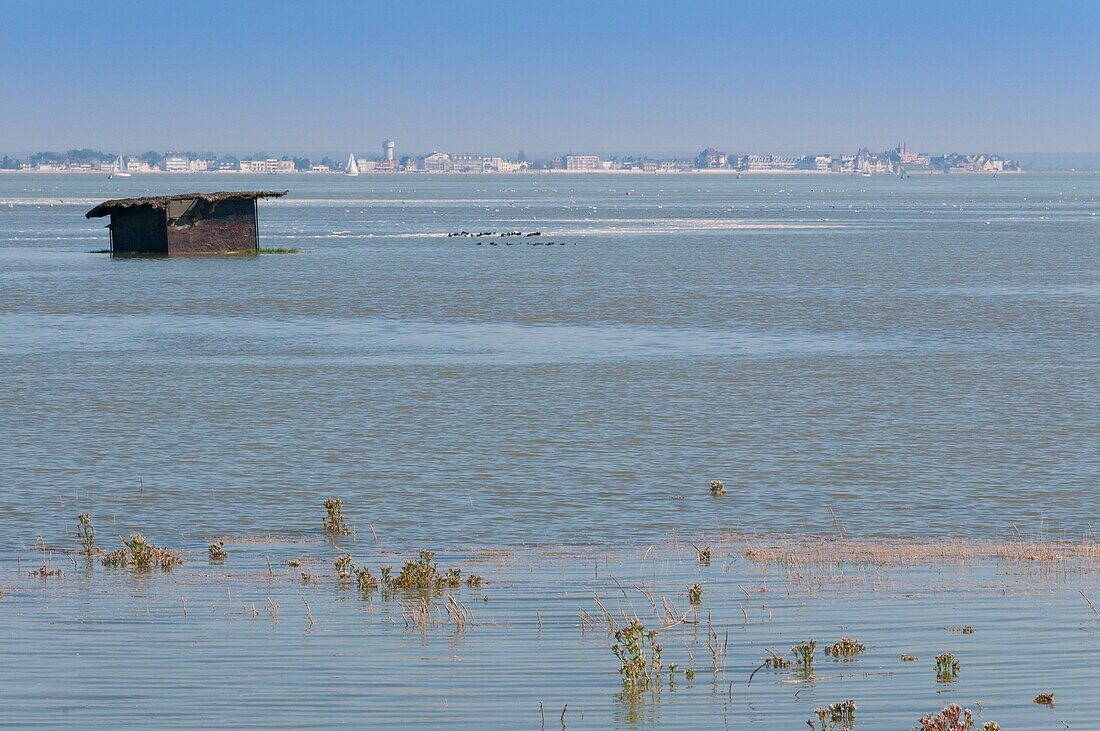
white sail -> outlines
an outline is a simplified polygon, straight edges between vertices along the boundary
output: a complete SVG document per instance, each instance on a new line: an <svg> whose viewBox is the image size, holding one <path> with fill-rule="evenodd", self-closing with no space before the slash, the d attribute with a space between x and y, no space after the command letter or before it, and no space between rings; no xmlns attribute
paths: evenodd
<svg viewBox="0 0 1100 731"><path fill-rule="evenodd" d="M119 154L114 165L113 174L120 177L130 177L131 175L126 168L126 164L122 156Z"/></svg>
<svg viewBox="0 0 1100 731"><path fill-rule="evenodd" d="M351 176L358 176L360 173L356 158L353 153L349 155L349 159L346 168L346 175Z"/></svg>

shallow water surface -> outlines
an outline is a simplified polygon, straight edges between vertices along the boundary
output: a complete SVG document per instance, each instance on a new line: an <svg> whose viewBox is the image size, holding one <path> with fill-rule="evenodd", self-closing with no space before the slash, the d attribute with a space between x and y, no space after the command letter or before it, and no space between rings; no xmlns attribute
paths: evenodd
<svg viewBox="0 0 1100 731"><path fill-rule="evenodd" d="M711 566L699 566L694 549L684 543L626 551L560 550L460 553L441 557L443 564L486 576L484 587L451 590L469 617L462 629L449 620L437 596L424 626L408 622L397 599L416 605L413 597L378 590L365 595L337 578L330 559L346 549L368 566L401 564L401 557L378 549L372 538L362 536L332 544L322 541L228 544L224 566L195 551L171 574L110 570L56 554L26 554L21 569L39 566L44 558L66 575L41 580L13 571L3 575L0 684L4 689L5 725L59 727L75 722L90 728L130 725L189 728L467 727L557 729L564 708L567 730L647 727L799 729L821 706L851 698L857 701L857 729L909 729L920 716L956 702L1009 729L1090 728L1100 712L1094 689L1100 621L1077 591L1100 594L1095 574L1066 566L1021 565L988 561L889 567L862 565L785 568L756 565L742 556L737 544L716 543ZM659 682L644 692L624 693L603 606L620 629L632 615L658 631L663 667ZM790 646L814 638L818 643L813 671L756 669L771 651L793 659ZM824 648L845 635L864 643L868 649L850 660L829 658ZM936 679L935 655L954 652L962 666L955 681ZM1032 703L1035 694L1055 691L1054 709ZM700 606L690 606L686 590L697 582L703 591Z"/></svg>
<svg viewBox="0 0 1100 731"><path fill-rule="evenodd" d="M286 176L140 176L114 181L94 176L0 174L0 702L19 726L132 723L187 727L373 725L535 727L540 700L550 729L567 702L569 729L656 723L669 727L801 728L812 705L855 696L875 728L901 728L947 701L986 702L1025 729L1100 718L1082 686L1096 632L1078 590L1096 596L1088 575L1003 598L998 567L974 568L978 589L957 590L939 569L905 575L908 588L885 603L874 591L767 600L768 621L740 589L755 580L734 560L706 592L732 647L721 683L702 673L642 705L616 700L617 677L605 634L578 631L578 612L615 593L564 558L493 570L488 605L465 595L479 624L461 634L407 632L393 604L356 601L324 579L303 586L292 572L268 578L259 548L230 562L239 580L202 569L206 542L225 534L317 539L323 498L338 495L352 524L401 556L432 547L454 562L483 549L552 544L627 552L656 540L724 531L923 535L1082 537L1096 525L1100 471L1100 176L1028 175L848 178L840 176ZM225 188L290 188L288 197L260 203L262 246L301 248L301 255L112 260L102 222L82 215L105 198ZM172 578L105 574L67 565L64 579L28 580L40 546L72 546L75 515L90 512L103 540L135 531L191 553L187 566ZM749 694L741 687L766 647L849 630L872 644L867 660L801 685L758 675ZM962 641L943 629L952 622L980 626L965 675L948 689L894 660L911 643L923 660ZM682 594L697 568L667 556L660 575ZM705 647L675 632L675 662L705 667ZM1048 677L1059 693L1055 713L1029 704ZM542 231L540 237L447 238L460 231ZM269 595L284 607L282 620L249 616ZM724 479L730 496L714 501L706 486ZM318 621L305 633L303 596ZM331 568L333 547L309 547Z"/></svg>
<svg viewBox="0 0 1100 731"><path fill-rule="evenodd" d="M672 531L762 525L778 531L828 528L828 506L847 516L850 531L879 534L953 531L962 505L1006 533L1011 524L1081 533L1095 517L1100 470L1098 176L947 176L920 178L661 176L293 176L289 177L137 176L123 181L87 176L0 175L0 475L0 543L56 534L59 524L39 506L95 507L178 537L226 519L249 529L283 532L310 528L318 494L339 493L353 517L367 519L392 542L461 545L539 541L638 540ZM260 203L263 245L301 247L305 254L251 258L114 259L85 252L107 246L102 222L82 215L103 198L213 187L289 187L290 196ZM742 498L719 510L699 495L711 478L725 479ZM446 238L457 231L543 231L543 237ZM133 502L140 483L148 500Z"/></svg>

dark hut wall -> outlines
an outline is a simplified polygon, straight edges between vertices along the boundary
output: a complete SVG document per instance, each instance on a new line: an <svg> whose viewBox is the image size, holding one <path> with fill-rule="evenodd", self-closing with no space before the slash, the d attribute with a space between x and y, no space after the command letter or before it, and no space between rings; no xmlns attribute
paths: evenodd
<svg viewBox="0 0 1100 731"><path fill-rule="evenodd" d="M213 201L194 199L172 201L167 208L167 241L168 253L213 253L256 250L258 245L258 234L255 211L255 201L250 198Z"/></svg>
<svg viewBox="0 0 1100 731"><path fill-rule="evenodd" d="M165 211L145 205L126 209L117 210L111 214L111 245L113 253L130 254L165 254L169 252L165 228Z"/></svg>

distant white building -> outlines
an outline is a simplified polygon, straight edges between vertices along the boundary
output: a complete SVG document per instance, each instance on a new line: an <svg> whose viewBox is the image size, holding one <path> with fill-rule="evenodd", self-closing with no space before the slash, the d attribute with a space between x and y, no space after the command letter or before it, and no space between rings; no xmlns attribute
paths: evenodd
<svg viewBox="0 0 1100 731"><path fill-rule="evenodd" d="M478 153L450 153L450 160L452 168L455 172L484 172L492 168L494 158Z"/></svg>
<svg viewBox="0 0 1100 731"><path fill-rule="evenodd" d="M295 172L295 166L293 160L280 160L272 158L264 160L241 160L239 166L241 172L246 173L272 174L281 173L291 173Z"/></svg>
<svg viewBox="0 0 1100 731"><path fill-rule="evenodd" d="M183 173L191 171L190 161L187 157L180 155L170 155L165 158L164 165L164 171L172 173Z"/></svg>
<svg viewBox="0 0 1100 731"><path fill-rule="evenodd" d="M751 171L788 170L795 170L800 158L794 157L768 155L766 156L749 155L746 159L746 168Z"/></svg>
<svg viewBox="0 0 1100 731"><path fill-rule="evenodd" d="M134 157L129 157L126 162L126 170L130 172L150 172L158 169L147 162Z"/></svg>
<svg viewBox="0 0 1100 731"><path fill-rule="evenodd" d="M565 155L564 164L566 170L584 171L599 170L603 169L602 161L598 156L592 155L570 155Z"/></svg>
<svg viewBox="0 0 1100 731"><path fill-rule="evenodd" d="M425 172L446 172L452 169L451 157L448 153L438 152L434 152L424 157L420 166Z"/></svg>

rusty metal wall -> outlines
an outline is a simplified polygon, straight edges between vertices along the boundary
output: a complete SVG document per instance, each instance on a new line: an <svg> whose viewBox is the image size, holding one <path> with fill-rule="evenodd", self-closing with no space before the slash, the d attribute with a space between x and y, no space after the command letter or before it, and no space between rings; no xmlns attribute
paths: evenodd
<svg viewBox="0 0 1100 731"><path fill-rule="evenodd" d="M256 251L258 239L254 201L250 199L228 200L211 203L200 201L194 205L180 205L176 210L182 214L180 218L170 218L167 226L168 253L179 254L226 253Z"/></svg>
<svg viewBox="0 0 1100 731"><path fill-rule="evenodd" d="M111 240L112 252L116 254L157 254L161 255L169 253L168 244L165 227L165 211L149 207L136 207L130 209L118 210L111 214Z"/></svg>

